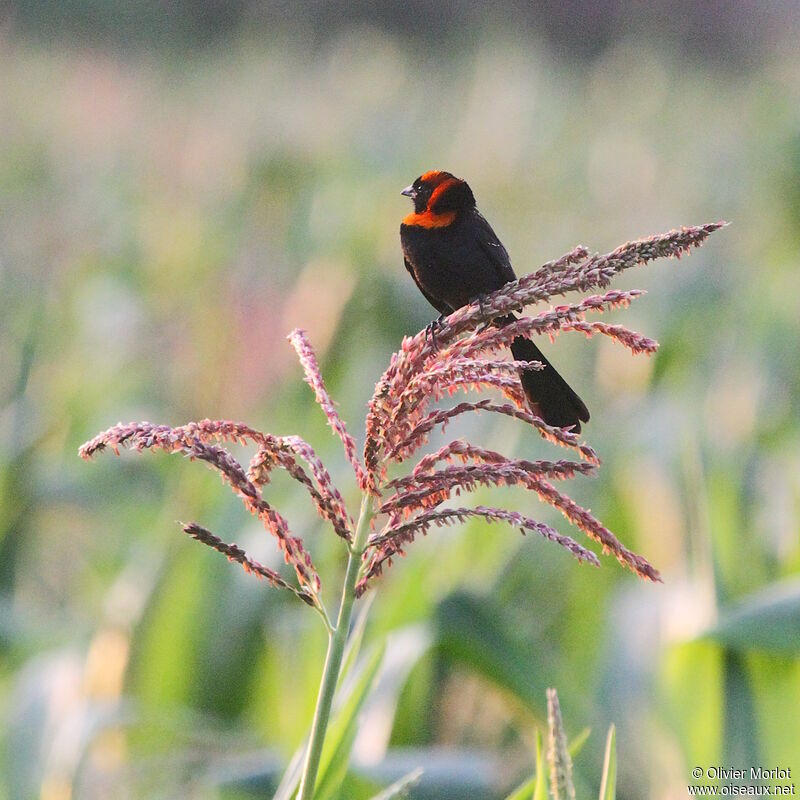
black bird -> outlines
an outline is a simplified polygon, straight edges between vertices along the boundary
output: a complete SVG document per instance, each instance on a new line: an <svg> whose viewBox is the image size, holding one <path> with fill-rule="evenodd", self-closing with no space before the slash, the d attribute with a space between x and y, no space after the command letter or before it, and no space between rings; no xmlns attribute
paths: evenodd
<svg viewBox="0 0 800 800"><path fill-rule="evenodd" d="M489 224L477 210L474 195L466 182L445 171L429 171L401 192L414 201L414 212L404 218L399 232L406 266L423 295L441 315L446 315L515 279L508 253ZM521 381L531 409L547 423L557 427L571 427L574 432L581 432L581 422L589 421L590 415L584 403L549 362L533 342L523 337L516 337L510 346L515 361L541 361L545 370L522 370ZM499 325L510 323L515 317L511 315L495 321Z"/></svg>

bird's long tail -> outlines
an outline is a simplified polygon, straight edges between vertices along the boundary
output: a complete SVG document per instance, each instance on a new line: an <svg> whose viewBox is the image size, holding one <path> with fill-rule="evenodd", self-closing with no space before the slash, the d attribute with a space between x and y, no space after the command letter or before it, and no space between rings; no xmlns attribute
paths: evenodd
<svg viewBox="0 0 800 800"><path fill-rule="evenodd" d="M581 432L581 422L587 422L590 418L589 411L583 402L532 341L523 337L517 337L512 341L511 348L514 359L521 361L537 361L544 364L544 370L522 370L520 376L525 394L532 411L542 418L548 424L557 427L566 427L573 426L573 432ZM506 318L499 323L512 321Z"/></svg>

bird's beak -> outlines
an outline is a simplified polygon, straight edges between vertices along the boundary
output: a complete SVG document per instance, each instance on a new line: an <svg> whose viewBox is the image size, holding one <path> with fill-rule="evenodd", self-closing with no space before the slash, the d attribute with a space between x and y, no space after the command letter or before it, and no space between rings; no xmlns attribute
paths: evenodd
<svg viewBox="0 0 800 800"><path fill-rule="evenodd" d="M409 197L413 199L415 197L416 193L412 184L403 189L401 194L405 196Z"/></svg>

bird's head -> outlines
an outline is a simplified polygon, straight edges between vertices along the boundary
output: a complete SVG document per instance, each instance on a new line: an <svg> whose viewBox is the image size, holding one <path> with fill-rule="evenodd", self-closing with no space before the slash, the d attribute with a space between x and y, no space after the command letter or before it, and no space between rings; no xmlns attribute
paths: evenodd
<svg viewBox="0 0 800 800"><path fill-rule="evenodd" d="M475 199L471 190L466 182L445 171L429 171L420 176L409 186L403 190L402 194L409 197L413 200L415 213L420 215L426 213L436 215L455 212L475 207Z"/></svg>

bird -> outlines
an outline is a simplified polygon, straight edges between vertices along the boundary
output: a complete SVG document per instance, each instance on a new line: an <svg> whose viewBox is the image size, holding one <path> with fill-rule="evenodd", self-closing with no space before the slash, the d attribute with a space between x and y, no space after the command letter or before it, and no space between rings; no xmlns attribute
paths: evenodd
<svg viewBox="0 0 800 800"><path fill-rule="evenodd" d="M429 326L432 332L445 316L516 279L509 255L491 226L478 210L473 192L467 182L447 171L433 170L424 173L400 193L413 201L415 209L402 220L400 237L405 266L423 295L441 316ZM521 369L520 378L531 411L549 425L580 433L582 422L588 422L590 415L586 405L530 339L520 336L512 340L511 351L515 361L539 361L545 369ZM497 325L508 324L517 318L512 314L493 321Z"/></svg>

